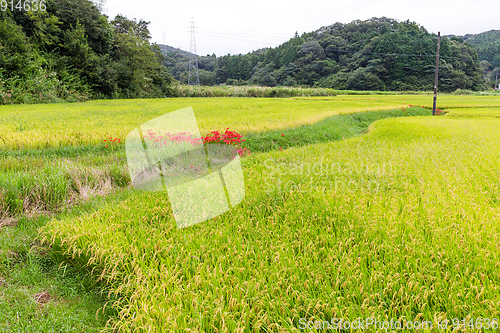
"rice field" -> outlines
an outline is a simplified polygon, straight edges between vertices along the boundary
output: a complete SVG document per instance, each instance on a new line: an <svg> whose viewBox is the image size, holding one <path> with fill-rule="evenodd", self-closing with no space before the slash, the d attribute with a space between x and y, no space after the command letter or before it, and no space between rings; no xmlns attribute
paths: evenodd
<svg viewBox="0 0 500 333"><path fill-rule="evenodd" d="M192 106L195 111L200 131L207 133L215 129L221 130L229 127L243 134L295 127L307 124L312 124L334 115L366 111L378 111L404 108L410 105L424 107L432 106L432 96L420 95L368 95L352 96L328 97L299 97L286 99L246 98L176 98L164 100L123 100L95 101L84 103L41 105L16 105L2 106L0 122L0 150L22 150L31 148L70 147L101 144L103 140L110 137L124 139L137 125L168 112ZM439 98L439 107L444 110L454 108L500 107L499 97L495 96L460 96L446 95Z"/></svg>
<svg viewBox="0 0 500 333"><path fill-rule="evenodd" d="M451 115L455 117L500 117L500 108L456 108L451 111L450 114Z"/></svg>
<svg viewBox="0 0 500 333"><path fill-rule="evenodd" d="M373 319L405 323L429 321L435 326L424 331L436 331L436 324L449 320L448 329L476 331L478 317L491 328L499 326L500 310L500 122L496 114L500 107L500 96L441 96L438 101L446 116L430 117L421 108L431 105L432 97L419 95L385 96L371 95L281 99L177 99L157 101L100 101L82 104L40 106L38 112L26 106L0 108L2 136L0 171L3 181L46 174L44 187L61 186L46 193L59 193L64 199L36 198L40 202L65 203L69 194L82 194L77 184L93 189L91 194L109 193L109 199L86 214L68 212L58 215L41 228L40 236L53 250L90 269L108 285L117 302L110 303L117 311L103 331L144 332L282 332L321 331L316 325L340 319L351 322ZM142 192L130 189L117 196L100 188L126 187L128 183L123 145L106 146L102 141L109 137L122 139L139 124L159 115L188 106L193 106L202 133L229 127L256 139L281 140L273 135L282 131L282 149L272 146L242 159L246 196L242 203L221 216L185 229L177 229L166 193ZM395 116L370 123L366 132L319 141L315 125L334 116L382 110L413 111L413 117ZM312 140L310 144L294 144L293 130ZM40 182L29 177L23 184L9 187L23 189ZM69 162L77 167L63 169Z"/></svg>

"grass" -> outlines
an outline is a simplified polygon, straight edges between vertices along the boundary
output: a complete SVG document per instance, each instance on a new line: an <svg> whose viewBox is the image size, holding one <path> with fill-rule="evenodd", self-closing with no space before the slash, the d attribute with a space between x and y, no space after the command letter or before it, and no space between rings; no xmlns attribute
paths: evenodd
<svg viewBox="0 0 500 333"><path fill-rule="evenodd" d="M200 86L178 85L173 87L173 96L178 97L259 97L272 98L295 97L299 96L303 97L326 96L349 95L431 95L432 92L407 91L403 92L375 91L366 91L338 90L327 88L312 88L290 87L273 87L251 86ZM476 92L468 90L463 90L459 89L452 93L455 95L473 95L496 94L492 91L486 92Z"/></svg>
<svg viewBox="0 0 500 333"><path fill-rule="evenodd" d="M124 187L131 181L124 163L125 158L122 153L115 156L100 156L89 153L85 156L71 158L65 157L56 157L52 152L44 154L40 151L34 156L29 154L18 156L6 156L0 165L0 217L15 217L24 213L55 212L75 205L95 194L105 195L111 192L113 188Z"/></svg>
<svg viewBox="0 0 500 333"><path fill-rule="evenodd" d="M105 330L165 332L298 332L301 318L317 320L369 318L403 320L440 320L458 318L500 318L500 174L498 170L500 155L499 119L492 117L461 117L454 115L453 108L490 107L492 115L500 105L500 98L490 96L442 96L438 107L449 112L443 117L424 117L430 112L415 106L427 106L431 100L428 96L347 96L287 99L180 99L164 101L118 101L49 106L39 118L59 129L63 118L81 132L82 141L71 141L70 131L61 128L59 147L55 147L50 128L44 130L36 123L29 131L38 131L42 136L31 139L30 133L2 132L5 142L0 172L4 174L16 172L21 179L34 164L33 175L66 159L81 167L104 169L112 162L119 169L124 157L121 145L105 149L102 139L110 136L123 138L120 126L134 128L142 121L178 108L193 105L202 132L230 127L248 135L250 148L264 152L243 159L247 197L240 205L220 217L182 230L177 230L166 194L138 192L131 190L119 191L80 210L59 215L49 221L41 220L32 230L42 227L44 240L52 246L52 253L62 254L76 265L94 269L94 277L100 277L116 300L114 314ZM19 106L17 116L35 119L34 112ZM1 108L0 114L14 118L15 108ZM15 149L17 135L27 141ZM271 139L284 149L275 146L261 146ZM95 105L100 105L100 115L91 113ZM403 118L403 108L416 117ZM89 324L96 328L103 323L103 319ZM85 287L72 295L86 295ZM15 317L11 311L5 318L12 322ZM357 113L368 110L389 112ZM332 134L341 124L344 129ZM103 133L107 121L109 132Z"/></svg>
<svg viewBox="0 0 500 333"><path fill-rule="evenodd" d="M282 150L287 148L307 145L315 143L328 142L339 140L343 140L360 135L365 134L371 124L376 121L387 118L408 117L414 116L433 115L431 110L418 107L408 107L395 110L380 111L358 112L350 114L343 114L330 117L314 124L281 130L273 130L263 133L251 133L245 137L245 141L244 146L253 152L265 152L273 150Z"/></svg>
<svg viewBox="0 0 500 333"><path fill-rule="evenodd" d="M15 222L15 226L3 227L0 233L0 328L1 332L97 332L104 326L109 317L115 314L109 309L102 311L98 311L107 302L102 294L103 288L85 271L66 262L59 266L60 259L52 258L53 252L36 240L39 227L45 224L51 218L44 216L28 218L21 218Z"/></svg>
<svg viewBox="0 0 500 333"><path fill-rule="evenodd" d="M13 217L23 213L57 211L65 207L76 205L93 194L106 194L118 187L125 187L130 183L123 146L117 143L111 143L109 148L104 144L94 145L38 149L33 148L0 152L4 159L0 167L0 216ZM416 107L396 110L363 112L333 116L312 125L305 125L280 131L271 131L263 133L249 134L244 145L255 153L321 142L327 142L344 139L363 134L374 121L390 117L402 117L422 115L430 115L430 110Z"/></svg>

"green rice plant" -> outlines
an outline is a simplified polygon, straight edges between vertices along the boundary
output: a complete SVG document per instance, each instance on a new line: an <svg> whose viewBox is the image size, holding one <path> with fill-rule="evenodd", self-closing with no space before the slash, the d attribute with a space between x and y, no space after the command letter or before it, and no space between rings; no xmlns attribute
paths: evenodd
<svg viewBox="0 0 500 333"><path fill-rule="evenodd" d="M103 145L94 146L66 147L18 151L3 152L4 159L0 166L0 170L7 174L9 179L18 181L9 185L10 190L3 195L4 208L0 211L9 216L15 216L28 211L56 211L64 205L72 205L87 199L93 195L102 195L110 192L112 188L127 187L131 181L125 165L126 161L120 140L111 138L103 139ZM237 149L241 155L246 155L248 151L259 152L343 139L362 134L374 120L390 117L429 115L430 110L414 107L406 109L387 111L359 113L335 116L313 125L294 128L281 132L271 131L266 133L249 135L244 146ZM220 139L237 140L241 146L241 135L226 130ZM212 141L215 131L203 138L205 142ZM157 139L157 135L151 133L148 137ZM54 179L55 175L62 175Z"/></svg>
<svg viewBox="0 0 500 333"><path fill-rule="evenodd" d="M103 138L123 138L141 122L186 106L193 106L202 132L229 127L254 138L259 146L269 139L284 144L261 149L266 152L243 159L247 199L234 209L215 219L177 231L166 193L122 192L83 214L63 215L51 221L41 234L54 250L90 269L107 284L119 301L112 306L119 312L108 324L109 331L237 332L254 331L281 332L300 331L301 319L316 320L376 318L402 320L440 320L458 318L499 318L500 300L499 250L500 222L499 124L495 115L500 99L494 96L439 96L438 106L448 113L443 117L402 117L406 111L415 115L428 115L431 96L370 96L362 95L281 99L238 98L117 101L37 106L0 107L0 198L0 218L33 210L52 210L76 203L83 193L98 194L105 188L130 184L122 145L104 145ZM457 111L485 113L488 117L462 117L452 114ZM388 115L397 118L375 121ZM390 109L395 111L362 113Z"/></svg>
<svg viewBox="0 0 500 333"><path fill-rule="evenodd" d="M330 117L315 124L302 126L283 130L272 130L265 133L251 133L245 137L245 141L244 146L252 152L266 152L272 150L282 150L291 147L307 145L314 143L327 142L346 139L364 134L372 123L378 120L389 118L428 115L432 114L432 110L416 107L408 107L397 110L381 111L360 112L349 114L343 114Z"/></svg>
<svg viewBox="0 0 500 333"><path fill-rule="evenodd" d="M43 215L36 218L22 218L13 220L11 226L6 226L2 219L2 228L0 234L0 279L2 291L0 295L0 331L17 333L32 332L98 332L112 314L108 309L103 312L98 309L105 304L105 298L100 295L100 291L105 291L104 286L95 283L94 279L86 271L65 262L53 260L49 248L41 245L36 239L39 227L51 218Z"/></svg>
<svg viewBox="0 0 500 333"><path fill-rule="evenodd" d="M353 321L364 318L407 321L423 320L438 321L456 318L488 318L497 324L500 316L500 279L498 241L500 234L500 140L498 119L462 119L447 117L388 118L370 125L368 135L351 139L292 148L253 156L244 160L246 198L242 204L216 219L182 230L176 230L166 193L129 192L122 202L113 202L91 214L51 221L43 230L45 239L70 257L89 256L88 262L122 300L116 307L120 314L110 323L109 330L164 332L230 332L263 331L272 332L299 331L301 320L329 320L336 318Z"/></svg>
<svg viewBox="0 0 500 333"><path fill-rule="evenodd" d="M456 108L456 109L449 110L448 115L454 117L500 117L500 108Z"/></svg>
<svg viewBox="0 0 500 333"><path fill-rule="evenodd" d="M78 150L79 146L106 148L102 140L111 137L123 140L138 125L169 112L190 106L194 108L200 129L204 135L215 128L224 128L229 127L243 134L283 129L313 124L335 115L365 111L379 111L404 108L410 105L428 108L432 106L432 97L424 95L342 96L330 97L297 97L288 99L242 98L193 99L185 98L145 100L129 100L95 101L84 103L41 105L9 105L0 107L0 151L11 150L22 151L33 149L65 147ZM440 96L438 106L442 109L469 107L500 107L500 99L496 96L463 96L446 95Z"/></svg>

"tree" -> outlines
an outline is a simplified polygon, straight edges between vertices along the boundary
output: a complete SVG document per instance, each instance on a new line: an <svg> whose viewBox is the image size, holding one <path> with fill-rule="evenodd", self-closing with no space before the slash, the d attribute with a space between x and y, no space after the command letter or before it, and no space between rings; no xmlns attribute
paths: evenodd
<svg viewBox="0 0 500 333"><path fill-rule="evenodd" d="M106 16L102 15L93 2L86 0L55 0L47 5L47 12L58 17L61 23L59 27L61 31L70 30L76 27L77 23L81 24L84 28L87 38L89 46L98 54L102 54L109 53L112 37L112 30Z"/></svg>
<svg viewBox="0 0 500 333"><path fill-rule="evenodd" d="M148 26L150 22L143 21L142 19L137 22L136 19L131 20L124 16L119 14L115 18L111 23L111 24L117 33L125 34L129 34L137 37L147 41L151 39L151 35Z"/></svg>

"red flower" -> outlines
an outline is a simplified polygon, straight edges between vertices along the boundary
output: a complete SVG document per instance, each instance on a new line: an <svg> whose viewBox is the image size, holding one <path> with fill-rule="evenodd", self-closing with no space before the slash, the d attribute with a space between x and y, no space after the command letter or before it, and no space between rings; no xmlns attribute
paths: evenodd
<svg viewBox="0 0 500 333"><path fill-rule="evenodd" d="M283 132L281 135L282 136L284 136Z"/></svg>
<svg viewBox="0 0 500 333"><path fill-rule="evenodd" d="M204 144L215 142L216 143L223 143L235 146L238 150L238 153L242 156L249 153L248 149L239 147L242 142L246 141L240 139L244 136L234 131L230 131L229 128L226 128L225 132L222 134L217 131L213 131L205 137L200 138Z"/></svg>

